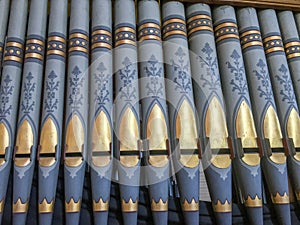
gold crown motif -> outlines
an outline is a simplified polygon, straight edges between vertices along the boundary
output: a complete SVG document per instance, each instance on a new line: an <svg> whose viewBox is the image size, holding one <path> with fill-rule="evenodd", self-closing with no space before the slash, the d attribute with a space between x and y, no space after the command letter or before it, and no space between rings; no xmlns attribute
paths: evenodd
<svg viewBox="0 0 300 225"><path fill-rule="evenodd" d="M49 213L53 212L54 206L54 200L53 200L48 203L45 197L42 202L39 203L39 213Z"/></svg>
<svg viewBox="0 0 300 225"><path fill-rule="evenodd" d="M183 203L182 204L182 210L185 211L198 211L199 209L199 202L197 201L194 198L190 201L192 202L189 202L185 199Z"/></svg>
<svg viewBox="0 0 300 225"><path fill-rule="evenodd" d="M21 198L17 198L19 199L14 203L13 204L13 213L24 213L28 211L28 199L26 202L22 203Z"/></svg>
<svg viewBox="0 0 300 225"><path fill-rule="evenodd" d="M81 199L78 199L78 200L76 203L72 197L69 202L65 201L65 210L67 213L78 212L80 211L81 205Z"/></svg>
<svg viewBox="0 0 300 225"><path fill-rule="evenodd" d="M97 203L94 199L93 202L93 211L99 212L104 211L108 211L109 209L109 200L107 199L105 203L101 197Z"/></svg>
<svg viewBox="0 0 300 225"><path fill-rule="evenodd" d="M245 199L244 200L245 202L244 203L246 207L262 207L262 199L259 198L257 194L254 199L253 197L253 199L249 196Z"/></svg>
<svg viewBox="0 0 300 225"><path fill-rule="evenodd" d="M223 204L219 199L216 204L213 204L213 208L214 212L221 212L219 213L231 212L232 210L232 203L229 203L229 202L227 199Z"/></svg>
<svg viewBox="0 0 300 225"><path fill-rule="evenodd" d="M136 212L138 208L138 200L137 198L135 202L134 203L131 197L128 202L124 202L126 201L123 199L122 200L122 205L121 203L122 209L122 211L125 212Z"/></svg>
<svg viewBox="0 0 300 225"><path fill-rule="evenodd" d="M276 204L288 204L290 203L289 198L289 196L285 191L283 195L281 195L277 192L275 196L274 197L271 193L271 198L273 203Z"/></svg>
<svg viewBox="0 0 300 225"><path fill-rule="evenodd" d="M168 200L167 198L165 202L162 202L164 201L160 198L158 202L154 202L156 201L153 199L151 201L151 207L152 211L168 211Z"/></svg>

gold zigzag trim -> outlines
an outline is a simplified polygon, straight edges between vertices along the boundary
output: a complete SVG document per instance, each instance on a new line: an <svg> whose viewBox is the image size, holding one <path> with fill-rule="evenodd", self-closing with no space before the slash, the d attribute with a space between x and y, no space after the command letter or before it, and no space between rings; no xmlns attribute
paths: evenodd
<svg viewBox="0 0 300 225"><path fill-rule="evenodd" d="M28 202L29 204L28 199L26 202L22 203L21 198L17 198L19 199L14 203L13 204L13 213L26 213L28 210Z"/></svg>
<svg viewBox="0 0 300 225"><path fill-rule="evenodd" d="M93 202L93 211L99 212L102 211L108 211L109 209L109 200L107 199L105 203L101 197L97 203L94 199Z"/></svg>
<svg viewBox="0 0 300 225"><path fill-rule="evenodd" d="M198 211L199 209L199 202L197 201L194 198L190 201L192 202L189 202L185 199L183 203L182 204L182 210L185 211Z"/></svg>
<svg viewBox="0 0 300 225"><path fill-rule="evenodd" d="M135 202L134 203L131 197L127 203L123 198L122 201L122 205L121 203L122 208L122 212L136 212L138 209L138 200L137 198Z"/></svg>
<svg viewBox="0 0 300 225"><path fill-rule="evenodd" d="M54 200L53 200L49 202L48 203L45 197L42 202L39 203L39 213L49 213L53 212L54 206Z"/></svg>
<svg viewBox="0 0 300 225"><path fill-rule="evenodd" d="M262 199L259 198L257 194L254 199L253 197L253 200L249 195L244 201L246 202L244 203L246 207L262 207Z"/></svg>
<svg viewBox="0 0 300 225"><path fill-rule="evenodd" d="M218 199L217 203L212 205L213 207L214 212L220 213L231 212L232 210L232 203L228 203L230 202L227 200L223 203L219 200Z"/></svg>
<svg viewBox="0 0 300 225"><path fill-rule="evenodd" d="M152 211L168 211L168 198L164 203L163 200L160 198L158 202L154 202L156 201L153 199L151 201L151 207Z"/></svg>
<svg viewBox="0 0 300 225"><path fill-rule="evenodd" d="M271 193L271 198L273 203L276 204L288 204L290 203L289 196L285 191L283 195L281 195L277 192L275 196L274 197Z"/></svg>
<svg viewBox="0 0 300 225"><path fill-rule="evenodd" d="M76 212L80 212L81 204L81 199L79 199L76 203L72 197L69 202L66 202L65 200L65 212L68 213Z"/></svg>

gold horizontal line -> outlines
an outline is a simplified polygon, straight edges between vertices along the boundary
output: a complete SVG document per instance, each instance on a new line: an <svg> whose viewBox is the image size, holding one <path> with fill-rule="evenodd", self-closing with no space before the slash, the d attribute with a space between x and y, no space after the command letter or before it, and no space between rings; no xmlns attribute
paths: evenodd
<svg viewBox="0 0 300 225"><path fill-rule="evenodd" d="M300 53L298 52L296 53L295 53L287 55L287 58L290 59L298 57L300 57Z"/></svg>
<svg viewBox="0 0 300 225"><path fill-rule="evenodd" d="M166 21L163 23L163 27L171 23L180 23L185 25L185 21L181 19L175 18L174 19L170 19Z"/></svg>
<svg viewBox="0 0 300 225"><path fill-rule="evenodd" d="M187 36L186 33L186 32L179 30L174 30L172 31L166 32L163 36L163 38L166 38L171 35L180 35Z"/></svg>
<svg viewBox="0 0 300 225"><path fill-rule="evenodd" d="M144 24L143 24L138 27L138 31L139 31L145 28L155 28L160 29L161 28L158 24L152 23L146 23Z"/></svg>
<svg viewBox="0 0 300 225"><path fill-rule="evenodd" d="M26 41L26 45L29 44L37 44L43 46L44 46L44 42L40 40L36 39L29 39Z"/></svg>
<svg viewBox="0 0 300 225"><path fill-rule="evenodd" d="M110 32L106 30L100 29L99 30L95 30L92 34L92 36L97 35L106 35L111 37L112 36L111 32Z"/></svg>
<svg viewBox="0 0 300 225"><path fill-rule="evenodd" d="M219 25L216 27L215 28L216 33L218 30L223 28L226 27L233 27L237 28L237 24L235 23L229 22L225 22L227 23L223 23Z"/></svg>
<svg viewBox="0 0 300 225"><path fill-rule="evenodd" d="M213 31L212 27L208 26L198 26L200 27L196 27L192 29L189 31L188 30L188 35L190 35L195 32L199 31L206 30L213 32Z"/></svg>
<svg viewBox="0 0 300 225"><path fill-rule="evenodd" d="M239 36L235 34L226 34L228 35L223 35L216 39L216 42L218 42L225 39L232 38L239 39Z"/></svg>
<svg viewBox="0 0 300 225"><path fill-rule="evenodd" d="M66 42L65 38L64 38L57 36L50 36L52 37L48 37L48 42L52 41L56 41L61 42L65 44Z"/></svg>
<svg viewBox="0 0 300 225"><path fill-rule="evenodd" d="M139 40L139 41L150 40L154 40L161 41L161 37L154 35L145 35L147 36L142 36Z"/></svg>
<svg viewBox="0 0 300 225"><path fill-rule="evenodd" d="M266 55L267 54L277 51L283 51L284 53L284 48L282 47L273 47L271 48L270 48L266 50L265 51Z"/></svg>
<svg viewBox="0 0 300 225"><path fill-rule="evenodd" d="M130 27L121 27L115 30L115 34L119 33L120 32L127 32L136 33L135 29L134 29Z"/></svg>
<svg viewBox="0 0 300 225"><path fill-rule="evenodd" d="M263 39L263 41L264 43L269 41L272 40L281 40L281 36L276 36L278 35L274 36L271 36Z"/></svg>
<svg viewBox="0 0 300 225"><path fill-rule="evenodd" d="M261 35L260 31L256 30L251 30L247 31L241 34L240 37L241 38L242 38L248 35L252 34L256 34Z"/></svg>
<svg viewBox="0 0 300 225"><path fill-rule="evenodd" d="M88 54L88 50L85 48L78 46L74 47L71 47L69 50L69 52L78 51L83 52L87 54Z"/></svg>
<svg viewBox="0 0 300 225"><path fill-rule="evenodd" d="M87 42L88 40L88 36L84 34L80 33L74 33L70 35L69 38L69 39L76 38L81 38L86 40Z"/></svg>
<svg viewBox="0 0 300 225"><path fill-rule="evenodd" d="M290 42L286 44L285 43L285 48L287 48L295 46L300 46L300 41L292 41L294 42Z"/></svg>
<svg viewBox="0 0 300 225"><path fill-rule="evenodd" d="M22 58L15 56L5 56L4 59L4 61L15 61L21 63L22 63L23 59L22 61Z"/></svg>
<svg viewBox="0 0 300 225"><path fill-rule="evenodd" d="M192 17L187 20L187 22L188 24L194 21L194 20L201 19L207 19L212 20L210 16L206 15L196 15Z"/></svg>
<svg viewBox="0 0 300 225"><path fill-rule="evenodd" d="M243 45L242 44L242 49L244 49L251 46L263 46L262 42L258 41L252 41L247 43Z"/></svg>
<svg viewBox="0 0 300 225"><path fill-rule="evenodd" d="M21 43L15 42L7 42L6 46L9 47L17 47L21 49L23 49L23 45Z"/></svg>
<svg viewBox="0 0 300 225"><path fill-rule="evenodd" d="M91 49L94 50L92 49L104 47L105 48L112 49L112 46L111 45L106 43L101 42L99 43L92 44L92 45Z"/></svg>
<svg viewBox="0 0 300 225"><path fill-rule="evenodd" d="M47 55L59 55L63 57L67 57L66 56L65 52L64 52L60 50L49 50L48 52L47 50Z"/></svg>
<svg viewBox="0 0 300 225"><path fill-rule="evenodd" d="M136 42L131 40L127 40L129 39L125 40L122 40L118 41L115 43L115 47L116 47L123 44L128 44L136 46Z"/></svg>
<svg viewBox="0 0 300 225"><path fill-rule="evenodd" d="M25 59L30 58L35 58L41 60L43 60L43 56L41 54L35 53L29 53L25 54Z"/></svg>

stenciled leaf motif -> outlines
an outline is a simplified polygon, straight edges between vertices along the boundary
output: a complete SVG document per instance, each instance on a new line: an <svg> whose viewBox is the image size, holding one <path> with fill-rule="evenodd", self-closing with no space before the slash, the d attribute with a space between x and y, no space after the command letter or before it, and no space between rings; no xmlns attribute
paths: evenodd
<svg viewBox="0 0 300 225"><path fill-rule="evenodd" d="M97 86L97 87L94 92L94 100L98 105L102 105L110 101L109 95L110 95L109 89L108 91L107 88L108 88L107 86L109 82L109 74L107 74L105 73L107 69L104 64L103 62L100 62L97 68L98 73L95 73L94 76L94 80Z"/></svg>
<svg viewBox="0 0 300 225"><path fill-rule="evenodd" d="M181 89L180 90L180 92L183 93L188 93L188 91L192 91L191 82L191 78L189 74L189 69L188 60L185 61L185 58L186 54L180 46L175 53L176 59L177 57L177 62L173 59L171 60L171 64L174 76L175 76L173 81L175 82L176 86L175 90Z"/></svg>
<svg viewBox="0 0 300 225"><path fill-rule="evenodd" d="M25 81L23 90L24 98L22 99L21 106L21 111L26 114L27 114L33 111L34 110L35 102L32 98L33 97L32 95L35 90L36 86L36 83L32 82L33 78L34 78L31 72L30 71L26 77L25 75Z"/></svg>
<svg viewBox="0 0 300 225"><path fill-rule="evenodd" d="M133 100L137 98L136 93L136 89L133 84L137 72L132 63L128 57L125 57L123 62L122 63L124 66L124 68L119 70L119 74L121 79L123 83L122 87L119 90L121 94L120 93L120 98L126 100L124 101L129 101Z"/></svg>
<svg viewBox="0 0 300 225"><path fill-rule="evenodd" d="M278 70L281 73L274 76L276 77L276 78L282 86L282 90L281 88L280 93L282 96L282 101L286 101L290 104L294 104L295 98L292 81L289 75L288 70L285 65L282 64Z"/></svg>
<svg viewBox="0 0 300 225"><path fill-rule="evenodd" d="M1 92L0 90L1 96L1 102L0 113L0 117L4 117L11 114L12 104L8 105L9 101L9 97L13 94L14 86L11 85L11 81L12 81L9 75L5 75L5 77L1 86Z"/></svg>
<svg viewBox="0 0 300 225"><path fill-rule="evenodd" d="M273 100L273 94L269 76L266 63L261 59L260 58L256 65L259 69L260 70L255 70L253 71L259 81L261 81L261 85L259 85L257 89L259 92L260 93L259 96L265 98L265 100L269 101Z"/></svg>
<svg viewBox="0 0 300 225"><path fill-rule="evenodd" d="M206 55L205 58L201 57L200 55L197 57L201 63L201 67L203 68L204 66L206 69L206 73L202 73L200 78L203 82L202 86L204 87L208 86L210 90L215 90L221 86L219 73L218 72L217 58L212 56L213 50L209 44L210 43L205 43L205 44L201 51Z"/></svg>
<svg viewBox="0 0 300 225"><path fill-rule="evenodd" d="M78 67L79 66L75 66L72 72L73 77L72 75L69 79L70 91L69 100L69 104L73 110L79 109L79 107L83 105L83 101L82 103L84 97L81 90L83 86L84 78L81 74L82 73Z"/></svg>
<svg viewBox="0 0 300 225"><path fill-rule="evenodd" d="M46 81L46 93L45 106L45 110L49 113L51 113L58 109L58 100L55 92L59 90L59 81L55 81L58 76L57 76L53 70L49 73L49 74Z"/></svg>
<svg viewBox="0 0 300 225"><path fill-rule="evenodd" d="M244 74L245 72L244 67L241 61L240 62L241 57L236 50L233 50L233 51L230 57L233 59L233 65L232 63L228 61L226 62L227 66L227 67L234 76L234 80L233 78L230 83L232 86L232 90L233 92L238 91L238 94L241 95L245 95L247 90L247 83Z"/></svg>
<svg viewBox="0 0 300 225"><path fill-rule="evenodd" d="M147 75L150 79L150 83L149 81L146 85L147 91L148 89L147 95L150 95L156 98L158 97L162 97L163 95L163 84L160 82L159 81L160 78L162 78L162 73L163 69L162 66L155 57L156 56L152 55L151 56L148 62L147 61L147 66L144 67L144 69Z"/></svg>

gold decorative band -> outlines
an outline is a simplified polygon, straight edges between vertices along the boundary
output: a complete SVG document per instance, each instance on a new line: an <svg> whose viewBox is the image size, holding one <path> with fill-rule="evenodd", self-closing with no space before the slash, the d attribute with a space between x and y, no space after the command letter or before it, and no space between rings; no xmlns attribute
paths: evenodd
<svg viewBox="0 0 300 225"><path fill-rule="evenodd" d="M36 53L26 53L25 55L25 59L29 58L33 58L41 60L43 60L44 56L43 58L43 55Z"/></svg>
<svg viewBox="0 0 300 225"><path fill-rule="evenodd" d="M262 207L262 199L260 199L256 194L255 198L252 199L250 196L248 196L244 203L246 207Z"/></svg>
<svg viewBox="0 0 300 225"><path fill-rule="evenodd" d="M112 46L110 44L103 42L100 42L92 44L92 45L91 49L94 50L92 49L104 47L105 48L112 49Z"/></svg>
<svg viewBox="0 0 300 225"><path fill-rule="evenodd" d="M89 40L88 36L84 34L80 33L74 33L70 35L69 38L70 39L74 38L78 38L85 39L87 42Z"/></svg>
<svg viewBox="0 0 300 225"><path fill-rule="evenodd" d="M186 33L186 32L179 30L172 30L174 31L166 32L163 36L163 38L166 38L171 35L180 35L187 36Z"/></svg>
<svg viewBox="0 0 300 225"><path fill-rule="evenodd" d="M265 43L272 40L281 40L281 36L275 35L273 36L271 36L263 39L264 44Z"/></svg>
<svg viewBox="0 0 300 225"><path fill-rule="evenodd" d="M266 50L265 51L266 55L267 54L278 51L283 51L284 53L284 48L282 47L272 47L274 48L270 48Z"/></svg>
<svg viewBox="0 0 300 225"><path fill-rule="evenodd" d="M57 36L50 36L52 37L48 37L48 42L52 41L56 41L61 42L65 44L66 42L65 38L64 38Z"/></svg>
<svg viewBox="0 0 300 225"><path fill-rule="evenodd" d="M127 40L129 39L125 40L121 40L116 42L115 45L116 47L123 44L128 44L136 46L136 42L131 40Z"/></svg>
<svg viewBox="0 0 300 225"><path fill-rule="evenodd" d="M149 23L142 24L142 25L138 27L138 31L139 31L145 28L155 28L160 30L161 29L159 25L158 24L149 22Z"/></svg>
<svg viewBox="0 0 300 225"><path fill-rule="evenodd" d="M215 27L215 30L216 32L221 29L225 27L233 27L237 28L237 24L235 23L230 22L227 22L223 23Z"/></svg>
<svg viewBox="0 0 300 225"><path fill-rule="evenodd" d="M115 34L119 33L120 32L130 32L135 34L136 33L135 29L134 29L130 27L121 27L115 30Z"/></svg>
<svg viewBox="0 0 300 225"><path fill-rule="evenodd" d="M9 47L17 47L23 49L23 45L21 43L15 42L7 42L6 46Z"/></svg>
<svg viewBox="0 0 300 225"><path fill-rule="evenodd" d="M187 23L190 23L195 20L200 19L206 19L211 20L211 17L207 15L196 15L192 17L187 20Z"/></svg>
<svg viewBox="0 0 300 225"><path fill-rule="evenodd" d="M45 197L41 203L39 203L39 213L50 213L54 211L54 200L52 200L52 201L48 203L46 199Z"/></svg>
<svg viewBox="0 0 300 225"><path fill-rule="evenodd" d="M296 46L300 46L300 41L292 41L294 42L290 42L284 45L286 46L283 47L287 48Z"/></svg>
<svg viewBox="0 0 300 225"><path fill-rule="evenodd" d="M68 213L79 212L81 207L81 199L79 199L76 203L72 197L69 202L66 202L65 200L65 209L66 213Z"/></svg>
<svg viewBox="0 0 300 225"><path fill-rule="evenodd" d="M151 210L154 211L160 212L164 211L168 211L168 198L164 203L163 200L160 198L158 202L154 202L156 201L153 199L151 201Z"/></svg>
<svg viewBox="0 0 300 225"><path fill-rule="evenodd" d="M198 26L200 27L196 27L194 28L189 31L188 32L189 37L192 33L199 31L206 30L213 32L213 28L209 26Z"/></svg>
<svg viewBox="0 0 300 225"><path fill-rule="evenodd" d="M69 50L70 53L76 51L84 52L84 53L88 54L88 52L89 54L88 49L78 46L74 47L71 47Z"/></svg>
<svg viewBox="0 0 300 225"><path fill-rule="evenodd" d="M3 198L0 202L0 213L2 213L4 209L5 200Z"/></svg>
<svg viewBox="0 0 300 225"><path fill-rule="evenodd" d="M44 42L40 40L36 39L28 39L26 42L26 44L37 44L43 46L44 46Z"/></svg>
<svg viewBox="0 0 300 225"><path fill-rule="evenodd" d="M131 197L128 202L125 202L125 201L123 198L121 204L122 210L122 212L136 212L138 209L138 202L137 198L135 202L134 203Z"/></svg>
<svg viewBox="0 0 300 225"><path fill-rule="evenodd" d="M199 209L199 204L198 200L195 200L194 198L190 201L192 202L189 202L185 199L183 203L182 204L182 210L185 211L198 211Z"/></svg>
<svg viewBox="0 0 300 225"><path fill-rule="evenodd" d="M112 36L111 32L107 31L108 30L98 29L100 30L96 30L92 32L92 36L97 35L106 35L111 37Z"/></svg>
<svg viewBox="0 0 300 225"><path fill-rule="evenodd" d="M109 209L109 201L108 199L105 203L101 197L97 203L94 199L93 202L93 211L99 212L108 211Z"/></svg>
<svg viewBox="0 0 300 225"><path fill-rule="evenodd" d="M15 56L5 56L4 59L4 61L15 61L21 63L22 63L23 59L22 61L22 58Z"/></svg>
<svg viewBox="0 0 300 225"><path fill-rule="evenodd" d="M300 57L300 53L298 52L296 53L295 53L287 55L287 58L290 59L298 57Z"/></svg>
<svg viewBox="0 0 300 225"><path fill-rule="evenodd" d="M213 211L216 212L223 213L227 212L231 212L232 210L232 203L229 203L227 199L224 203L224 204L220 202L222 201L218 200L216 204L213 204Z"/></svg>
<svg viewBox="0 0 300 225"><path fill-rule="evenodd" d="M48 50L47 53L47 55L59 55L63 57L67 56L66 55L65 52L58 50Z"/></svg>
<svg viewBox="0 0 300 225"><path fill-rule="evenodd" d="M250 30L248 31L247 31L241 34L240 37L241 38L242 38L248 35L255 34L261 35L261 34L259 30Z"/></svg>
<svg viewBox="0 0 300 225"><path fill-rule="evenodd" d="M0 47L0 52L4 51L3 50L3 47L1 45Z"/></svg>
<svg viewBox="0 0 300 225"><path fill-rule="evenodd" d="M217 42L221 41L225 39L232 38L239 39L239 36L235 34L225 34L227 35L223 35L217 38L216 41Z"/></svg>
<svg viewBox="0 0 300 225"><path fill-rule="evenodd" d="M247 47L254 46L263 46L262 42L260 41L252 41L247 43L243 45L242 44L242 49L249 48Z"/></svg>
<svg viewBox="0 0 300 225"><path fill-rule="evenodd" d="M276 204L288 204L290 203L289 196L286 192L282 195L281 195L277 192L275 196L274 197L271 193L271 198L273 203Z"/></svg>
<svg viewBox="0 0 300 225"><path fill-rule="evenodd" d="M170 19L166 21L163 23L163 27L171 23L181 23L185 25L185 21L181 19L177 18L172 18L174 19Z"/></svg>
<svg viewBox="0 0 300 225"><path fill-rule="evenodd" d="M26 202L22 203L21 199L19 197L18 200L14 203L13 204L13 213L26 213L28 210L28 202L29 204L28 199Z"/></svg>
<svg viewBox="0 0 300 225"><path fill-rule="evenodd" d="M148 36L143 36L142 39L141 37L139 41L150 40L154 40L161 41L161 38L159 36L153 35L146 35Z"/></svg>

